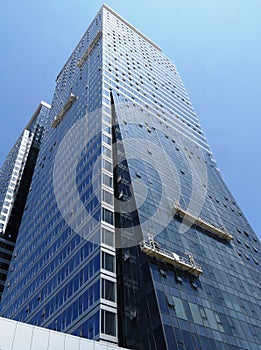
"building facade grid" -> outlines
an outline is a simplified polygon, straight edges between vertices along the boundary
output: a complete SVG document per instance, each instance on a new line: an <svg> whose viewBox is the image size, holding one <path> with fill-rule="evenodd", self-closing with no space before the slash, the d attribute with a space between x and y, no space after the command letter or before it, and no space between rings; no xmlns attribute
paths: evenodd
<svg viewBox="0 0 261 350"><path fill-rule="evenodd" d="M106 341L133 349L170 349L257 350L261 343L260 320L261 310L260 257L261 245L256 236L224 182L181 79L174 64L162 53L161 49L104 4L58 76L44 136L27 200L1 305L2 316L87 338Z"/></svg>

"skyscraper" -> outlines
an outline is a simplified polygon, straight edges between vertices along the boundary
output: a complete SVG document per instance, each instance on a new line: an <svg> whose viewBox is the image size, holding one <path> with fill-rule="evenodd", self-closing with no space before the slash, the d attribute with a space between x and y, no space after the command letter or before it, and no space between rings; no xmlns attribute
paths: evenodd
<svg viewBox="0 0 261 350"><path fill-rule="evenodd" d="M259 349L261 342L260 321L261 289L259 265L261 245L223 180L179 75L173 63L161 53L161 49L104 4L59 74L43 140L37 160L1 304L2 316L85 337L110 342L132 349L203 349Z"/></svg>
<svg viewBox="0 0 261 350"><path fill-rule="evenodd" d="M0 265L1 271L0 276L0 301L4 285L16 239L25 205L39 150L47 121L47 117L50 106L42 101L38 107L27 125L8 155L0 170L0 252L1 260Z"/></svg>

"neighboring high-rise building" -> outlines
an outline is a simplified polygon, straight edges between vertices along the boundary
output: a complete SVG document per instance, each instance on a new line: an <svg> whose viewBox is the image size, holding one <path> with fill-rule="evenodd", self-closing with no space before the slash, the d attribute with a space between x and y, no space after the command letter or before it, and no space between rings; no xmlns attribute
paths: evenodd
<svg viewBox="0 0 261 350"><path fill-rule="evenodd" d="M47 118L50 106L42 101L22 133L8 155L0 170L0 260L0 301L4 285L16 239L24 209L31 181L45 128L47 122Z"/></svg>
<svg viewBox="0 0 261 350"><path fill-rule="evenodd" d="M88 338L116 343L127 348L141 350L183 349L218 350L257 350L261 345L261 318L260 243L225 184L220 173L179 75L173 63L162 54L161 49L104 4L59 74L44 139L39 153L1 303L1 316Z"/></svg>

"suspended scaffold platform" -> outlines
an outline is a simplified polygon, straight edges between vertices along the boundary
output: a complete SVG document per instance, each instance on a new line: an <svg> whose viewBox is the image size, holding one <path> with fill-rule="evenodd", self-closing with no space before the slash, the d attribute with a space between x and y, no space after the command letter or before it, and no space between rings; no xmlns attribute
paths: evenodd
<svg viewBox="0 0 261 350"><path fill-rule="evenodd" d="M141 250L149 256L154 257L159 260L163 262L168 263L176 267L193 275L198 276L203 272L200 266L196 264L192 255L193 254L187 254L188 258L182 257L175 253L161 248L158 243L154 241L153 237L149 236L148 240L143 240L140 244Z"/></svg>

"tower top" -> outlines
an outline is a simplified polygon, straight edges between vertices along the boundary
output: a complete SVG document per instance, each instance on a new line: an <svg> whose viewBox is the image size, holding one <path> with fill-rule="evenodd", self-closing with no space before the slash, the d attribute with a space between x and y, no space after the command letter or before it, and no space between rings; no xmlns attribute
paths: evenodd
<svg viewBox="0 0 261 350"><path fill-rule="evenodd" d="M25 129L29 129L35 119L38 115L42 107L45 107L49 109L51 108L51 105L45 102L46 101L41 101L37 108L33 114L31 118L27 124L25 128Z"/></svg>
<svg viewBox="0 0 261 350"><path fill-rule="evenodd" d="M56 78L56 82L58 80L64 68L70 60L72 56L75 51L79 46L82 40L85 36L87 32L91 26L97 16L104 10L106 10L110 12L111 14L117 18L135 32L146 41L151 45L157 50L161 52L162 51L160 47L158 46L151 40L139 31L132 25L117 13L108 6L105 4L103 4L100 9L97 13L93 20L84 33L78 43L76 47L73 51L72 53L67 60L63 67L60 71Z"/></svg>
<svg viewBox="0 0 261 350"><path fill-rule="evenodd" d="M160 51L162 51L160 47L157 45L151 40L146 36L143 34L127 21L121 16L113 10L108 6L105 4L103 4L100 11L99 12L105 9L111 13L126 25L140 36L145 40L150 43L153 47Z"/></svg>

